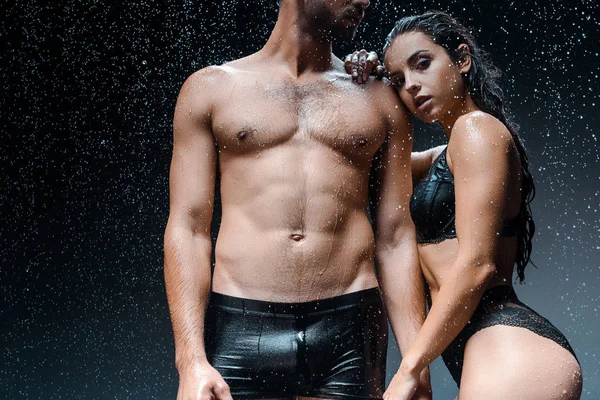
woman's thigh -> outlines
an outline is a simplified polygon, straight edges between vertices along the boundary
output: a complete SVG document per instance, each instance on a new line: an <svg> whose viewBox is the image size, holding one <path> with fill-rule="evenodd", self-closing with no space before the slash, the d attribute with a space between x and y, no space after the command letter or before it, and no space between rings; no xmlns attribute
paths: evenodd
<svg viewBox="0 0 600 400"><path fill-rule="evenodd" d="M460 387L459 400L483 399L490 400L498 399L551 400L557 399L571 400L580 398L582 382L580 368L574 356L567 350L556 343L525 328L497 325L479 331L469 339L465 348L465 355Z"/></svg>

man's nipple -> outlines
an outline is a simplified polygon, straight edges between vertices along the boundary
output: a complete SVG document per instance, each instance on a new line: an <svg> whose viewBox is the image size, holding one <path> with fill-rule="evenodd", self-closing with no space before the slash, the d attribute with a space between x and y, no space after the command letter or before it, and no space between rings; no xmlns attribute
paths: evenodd
<svg viewBox="0 0 600 400"><path fill-rule="evenodd" d="M290 238L295 241L298 242L302 241L305 237L305 235L297 233L294 233L290 235Z"/></svg>
<svg viewBox="0 0 600 400"><path fill-rule="evenodd" d="M237 134L239 140L242 141L248 136L248 132L246 131L242 131Z"/></svg>

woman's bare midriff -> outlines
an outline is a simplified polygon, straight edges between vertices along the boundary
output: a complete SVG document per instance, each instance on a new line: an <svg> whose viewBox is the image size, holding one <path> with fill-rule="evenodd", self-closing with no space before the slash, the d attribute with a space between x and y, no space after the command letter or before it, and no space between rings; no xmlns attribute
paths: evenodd
<svg viewBox="0 0 600 400"><path fill-rule="evenodd" d="M434 302L441 287L448 278L448 276L458 255L459 247L458 239L447 239L439 243L421 244L418 247L419 256L422 270L430 290L431 297L431 301ZM498 258L496 261L497 272L488 285L489 288L501 285L512 286L512 280L513 266L515 261L517 241L516 237L499 238Z"/></svg>

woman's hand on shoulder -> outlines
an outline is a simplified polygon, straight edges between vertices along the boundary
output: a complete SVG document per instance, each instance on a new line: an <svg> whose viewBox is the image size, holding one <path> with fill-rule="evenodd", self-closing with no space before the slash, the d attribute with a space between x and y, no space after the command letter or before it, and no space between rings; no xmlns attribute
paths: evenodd
<svg viewBox="0 0 600 400"><path fill-rule="evenodd" d="M366 83L370 75L374 74L379 79L383 78L385 72L385 68L380 62L376 52L367 52L364 48L362 50L349 54L345 57L344 66L347 73L352 75L352 79L359 84Z"/></svg>

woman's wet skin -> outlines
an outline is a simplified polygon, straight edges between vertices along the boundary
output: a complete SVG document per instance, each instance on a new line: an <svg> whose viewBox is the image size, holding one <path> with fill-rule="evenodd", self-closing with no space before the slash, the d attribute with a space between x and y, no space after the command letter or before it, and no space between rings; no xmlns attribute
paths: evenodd
<svg viewBox="0 0 600 400"><path fill-rule="evenodd" d="M417 354L429 354L423 347L428 338L440 337L439 329L453 324L452 319L461 317L463 301L470 295L457 293L482 292L487 288L503 285L511 286L513 271L517 256L518 237L500 237L501 222L515 218L519 214L522 201L522 167L519 153L511 133L505 125L491 115L481 112L472 100L462 75L468 73L470 56L453 62L445 49L420 32L409 32L396 37L386 53L385 64L391 80L407 108L417 117L427 122L440 122L449 139L448 146L430 150L429 159L434 161L441 151L446 151L448 168L454 177L456 212L456 238L418 246L421 268L429 286L433 306L421 333L421 342L406 359L418 357ZM524 398L576 399L581 390L581 370L572 354L552 341L529 330L501 324L480 330L467 341L459 399L482 399L482 393L497 393L497 398L514 398L517 393ZM523 385L541 374L556 385ZM505 373L508 366L514 366L517 376L509 376ZM475 277L486 269L491 272L487 278ZM488 161L481 154L491 156ZM443 315L452 315L450 321ZM425 171L417 171L421 177ZM498 226L490 231L489 226ZM468 54L468 46L463 49Z"/></svg>
<svg viewBox="0 0 600 400"><path fill-rule="evenodd" d="M419 32L412 32L403 34L396 38L386 53L385 64L390 81L396 87L403 102L411 112L420 119L426 122L441 121L445 129L453 125L459 116L477 109L473 103L466 98L465 87L462 80L461 73L466 72L471 64L458 65L451 60L444 48L436 44L423 33Z"/></svg>
<svg viewBox="0 0 600 400"><path fill-rule="evenodd" d="M439 121L450 138L457 118L470 114L477 117L477 108L467 93L461 74L467 71L469 64L458 65L452 61L444 48L434 43L428 36L420 32L411 32L400 35L396 38L386 53L385 63L391 83L395 86L403 102L414 115L427 122ZM436 297L439 287L448 273L448 266L457 258L459 249L458 239L449 239L440 244L419 245L419 255L423 270L431 290L432 300ZM511 284L512 270L516 256L516 247L517 241L515 237L497 237L499 248L496 257L497 272L490 283L490 287L500 284ZM518 214L521 199L520 192L520 166L516 149L513 145L506 149L511 155L511 179L503 184L510 186L509 191L510 204L506 206L497 201L497 208L503 207L507 209L505 218L510 219ZM468 134L472 140L485 141L491 139L482 135L489 127L481 125L482 117L479 123L469 120L465 125ZM453 173L452 159L448 154L448 166ZM442 149L438 149L438 153L432 155L432 159L436 159ZM506 135L511 136L507 130Z"/></svg>

